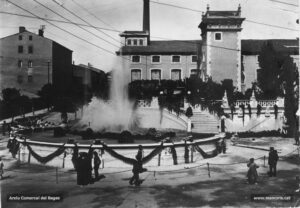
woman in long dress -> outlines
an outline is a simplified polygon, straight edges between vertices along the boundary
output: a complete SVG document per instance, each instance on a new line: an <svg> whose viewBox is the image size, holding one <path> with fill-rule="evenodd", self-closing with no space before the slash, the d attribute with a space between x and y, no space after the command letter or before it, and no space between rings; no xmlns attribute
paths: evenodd
<svg viewBox="0 0 300 208"><path fill-rule="evenodd" d="M247 175L248 180L249 184L257 184L258 175L257 171L258 170L256 169L260 167L254 162L254 158L251 158L248 164L247 163L247 167L249 167Z"/></svg>

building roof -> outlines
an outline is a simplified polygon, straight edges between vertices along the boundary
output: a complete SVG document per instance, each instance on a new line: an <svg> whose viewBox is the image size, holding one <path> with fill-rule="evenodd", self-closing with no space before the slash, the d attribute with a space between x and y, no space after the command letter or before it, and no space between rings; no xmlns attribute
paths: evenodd
<svg viewBox="0 0 300 208"><path fill-rule="evenodd" d="M202 42L201 40L169 40L167 41L150 41L150 46L123 46L120 51L117 51L117 55L125 55L196 55L199 46L201 46ZM262 40L254 39L248 39L246 40L241 40L241 50L243 55L255 55L259 54L264 43L266 43L269 41L272 43L276 51L287 53L291 55L299 55L299 40L293 39L266 39Z"/></svg>
<svg viewBox="0 0 300 208"><path fill-rule="evenodd" d="M275 50L279 52L287 53L291 55L298 55L299 53L299 40L295 39L268 39L262 40L252 39L248 39L246 40L242 40L241 43L242 54L247 55L254 55L259 54L263 45L268 42L271 42Z"/></svg>
<svg viewBox="0 0 300 208"><path fill-rule="evenodd" d="M10 35L0 38L0 40L13 36L18 35L24 33L29 33L35 36L36 36L47 39L48 40L53 42L62 47L63 47L68 50L72 52L73 52L73 51L57 42L48 38L44 36L41 36L35 33L28 31L26 29L22 32L20 32Z"/></svg>
<svg viewBox="0 0 300 208"><path fill-rule="evenodd" d="M117 55L120 55L122 52L122 55L155 55L153 54L160 55L167 55L171 54L190 55L197 54L198 46L200 46L201 42L201 40L169 40L165 41L150 41L150 45L148 46L123 46L120 51L117 51Z"/></svg>
<svg viewBox="0 0 300 208"><path fill-rule="evenodd" d="M80 65L73 65L76 69L89 70L93 71L97 73L104 73L104 71L100 69L94 67L90 65L78 64Z"/></svg>

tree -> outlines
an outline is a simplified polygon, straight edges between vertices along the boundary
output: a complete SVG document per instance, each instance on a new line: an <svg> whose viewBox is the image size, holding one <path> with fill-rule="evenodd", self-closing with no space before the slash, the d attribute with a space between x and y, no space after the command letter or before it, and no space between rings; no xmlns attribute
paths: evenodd
<svg viewBox="0 0 300 208"><path fill-rule="evenodd" d="M38 93L38 94L41 98L47 105L48 108L54 104L55 96L56 96L55 94L55 90L52 84L47 84L42 87L42 88Z"/></svg>
<svg viewBox="0 0 300 208"><path fill-rule="evenodd" d="M276 52L274 48L272 43L268 40L262 47L258 57L259 64L260 68L258 71L258 76L257 78L258 82L258 86L263 92L265 96L270 98L274 98L280 95L282 95L282 91L280 88L280 79L279 77L281 73L281 67L283 63L283 57L281 53Z"/></svg>
<svg viewBox="0 0 300 208"><path fill-rule="evenodd" d="M18 102L17 102L21 95L20 94L19 90L18 90L14 88L5 88L7 89L3 89L2 92L3 102L5 107L5 111L9 112L4 116L7 117L12 117L12 118L17 114L19 113L19 109Z"/></svg>
<svg viewBox="0 0 300 208"><path fill-rule="evenodd" d="M285 103L285 116L287 119L287 124L292 128L289 130L292 130L297 127L295 126L296 122L296 114L298 107L298 97L299 93L298 92L299 88L298 71L296 65L291 57L286 57L284 62L282 66L282 72L280 77L285 94L284 93Z"/></svg>
<svg viewBox="0 0 300 208"><path fill-rule="evenodd" d="M186 111L186 116L189 118L193 116L193 112L191 107L188 107Z"/></svg>

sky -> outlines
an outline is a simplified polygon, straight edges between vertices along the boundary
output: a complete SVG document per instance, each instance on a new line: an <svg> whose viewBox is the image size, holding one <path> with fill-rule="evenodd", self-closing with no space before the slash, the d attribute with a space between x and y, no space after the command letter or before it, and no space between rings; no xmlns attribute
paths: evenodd
<svg viewBox="0 0 300 208"><path fill-rule="evenodd" d="M118 62L119 58L114 55L121 45L119 34L125 30L142 30L143 0L33 0L8 0L40 17L51 19L67 21L63 17L77 23L108 29L110 30L97 29L90 27L81 26L81 28L73 24L50 22L66 31L64 31L43 20L5 14L1 12L7 12L24 15L33 15L10 3L6 0L0 0L0 33L0 38L17 33L19 26L25 26L28 31L36 33L41 25L45 25L45 31L44 36L57 42L72 50L75 64L91 64L95 67L107 72L111 70ZM207 4L209 4L211 10L236 10L241 3L242 17L246 18L242 26L243 28L241 35L242 39L294 39L299 37L299 25L295 23L299 16L299 0L151 0L150 5L150 35L152 40L173 39L179 40L200 39L200 30L198 26L201 21L202 12L206 11ZM168 6L162 4L170 4L182 7L190 8L190 10ZM63 7L74 13L72 14L64 9ZM44 5L52 10L42 7ZM57 12L59 16L51 11ZM73 14L78 15L80 19Z"/></svg>

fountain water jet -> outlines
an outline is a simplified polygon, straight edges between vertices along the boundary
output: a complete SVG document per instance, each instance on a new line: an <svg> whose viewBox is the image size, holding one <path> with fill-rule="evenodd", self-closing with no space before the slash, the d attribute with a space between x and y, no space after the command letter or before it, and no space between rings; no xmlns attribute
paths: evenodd
<svg viewBox="0 0 300 208"><path fill-rule="evenodd" d="M129 130L135 123L135 116L133 108L133 104L128 98L126 78L124 71L124 60L119 62L121 64L115 64L118 66L123 66L121 67L114 67L112 77L112 81L110 89L110 97L108 101L106 101L93 97L90 103L83 107L83 115L78 125L84 125L89 124L89 127L95 131L104 131L119 132L123 130Z"/></svg>

